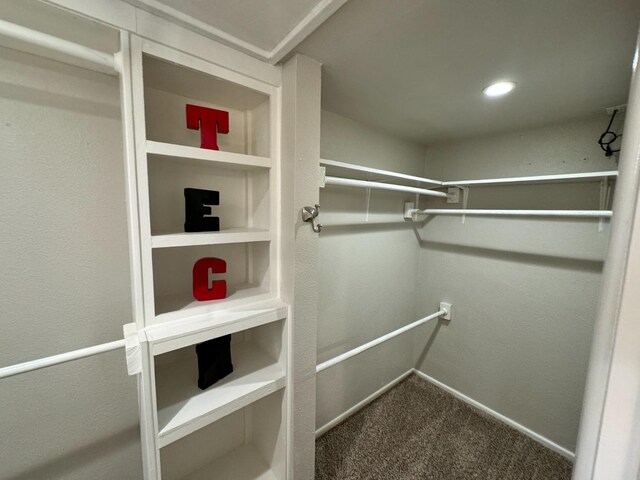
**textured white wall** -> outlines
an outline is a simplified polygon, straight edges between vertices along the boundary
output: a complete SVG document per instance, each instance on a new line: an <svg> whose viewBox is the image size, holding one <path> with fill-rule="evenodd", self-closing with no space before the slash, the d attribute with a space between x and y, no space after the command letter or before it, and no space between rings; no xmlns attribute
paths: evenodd
<svg viewBox="0 0 640 480"><path fill-rule="evenodd" d="M468 217L463 225L460 217L441 216L430 219L420 231L421 241L418 308L427 308L442 299L454 303L455 314L453 322L421 327L415 334L417 365L423 372L570 450L574 450L593 326L599 294L602 264L608 239L608 225L604 232L598 232L598 220L576 220ZM464 179L617 169L614 158L606 158L596 142L609 119L603 115L571 123L429 147L426 156L426 176L448 179ZM477 188L471 190L469 208L598 208L599 188L597 183L589 185L557 185ZM422 204L439 205L441 200L429 201Z"/></svg>
<svg viewBox="0 0 640 480"><path fill-rule="evenodd" d="M418 257L418 244L411 228L402 222L403 203L413 197L397 193L373 191L371 195L371 221L365 222L365 190L330 186L320 190L321 220L326 225L319 237L319 284L318 363L351 349L417 319L415 300ZM412 364L412 335L406 334L318 374L316 427L321 427L406 371ZM410 174L421 174L424 163L424 148L379 133L331 112L322 111L321 158L395 170ZM335 224L346 222L351 224L339 226Z"/></svg>
<svg viewBox="0 0 640 480"><path fill-rule="evenodd" d="M119 97L117 79L5 49L0 49L0 143L2 147L0 185L0 320L2 327L0 366L16 363L122 338L122 324L131 321L131 308ZM0 381L0 429L0 478L15 480L59 479L72 480L138 480L142 477L135 378L127 376L122 350Z"/></svg>

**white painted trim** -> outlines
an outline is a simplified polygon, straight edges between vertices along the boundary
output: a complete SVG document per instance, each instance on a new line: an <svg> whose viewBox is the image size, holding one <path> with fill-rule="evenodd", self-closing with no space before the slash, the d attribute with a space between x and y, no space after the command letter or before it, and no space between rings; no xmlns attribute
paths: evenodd
<svg viewBox="0 0 640 480"><path fill-rule="evenodd" d="M247 53L262 60L267 61L271 53L224 31L162 3L156 0L124 0L129 3L146 11L167 20L213 39L234 47L242 52Z"/></svg>
<svg viewBox="0 0 640 480"><path fill-rule="evenodd" d="M260 58L242 51L235 45L228 45L190 29L121 0L39 0L46 4L52 5L110 26L126 30L137 35L210 62L277 87L281 85L281 75L280 68L267 63L265 58Z"/></svg>
<svg viewBox="0 0 640 480"><path fill-rule="evenodd" d="M276 64L289 54L303 41L349 0L322 0L273 48L269 54L269 63Z"/></svg>
<svg viewBox="0 0 640 480"><path fill-rule="evenodd" d="M567 449L555 443L549 439L537 433L481 403L452 388L415 368L411 371L429 382L466 403L490 415L501 422L513 428L526 435L537 442L559 454L573 462L575 459L575 454Z"/></svg>
<svg viewBox="0 0 640 480"><path fill-rule="evenodd" d="M638 235L640 231L640 106L640 74L634 61L625 126L619 161L620 177L616 187L613 206L616 214L611 225L610 238L602 282L598 313L595 323L577 445L577 459L573 474L575 480L638 479L638 422L640 407L637 378L640 337L637 333L638 307L633 303L637 298L639 276L637 270ZM640 39L636 42L635 56L636 60L640 52Z"/></svg>
<svg viewBox="0 0 640 480"><path fill-rule="evenodd" d="M266 96L271 94L271 89L274 85L265 81L258 80L258 75L251 78L247 78L247 74L233 70L224 65L219 59L212 55L210 60L203 55L199 57L187 52L186 47L181 51L169 45L170 38L167 38L165 44L161 44L153 40L144 40L142 48L144 53L181 66L204 73L207 75L228 81L262 93ZM279 78L275 78L273 83L279 84ZM142 22L141 22L139 31L143 29ZM150 17L146 14L146 18Z"/></svg>
<svg viewBox="0 0 640 480"><path fill-rule="evenodd" d="M349 0L321 0L311 9L303 19L299 22L270 50L266 50L191 16L181 12L156 0L124 0L128 3L152 14L212 39L218 41L259 59L275 65L289 54L306 38Z"/></svg>
<svg viewBox="0 0 640 480"><path fill-rule="evenodd" d="M410 375L415 369L411 369L401 375L350 408L346 411L316 430L315 434L317 438L336 426L372 402L395 386Z"/></svg>
<svg viewBox="0 0 640 480"><path fill-rule="evenodd" d="M139 8L136 12L136 34L150 40L199 58L260 81L278 87L281 83L281 73L280 68L271 65L260 59L242 52L235 48L216 41L208 37Z"/></svg>

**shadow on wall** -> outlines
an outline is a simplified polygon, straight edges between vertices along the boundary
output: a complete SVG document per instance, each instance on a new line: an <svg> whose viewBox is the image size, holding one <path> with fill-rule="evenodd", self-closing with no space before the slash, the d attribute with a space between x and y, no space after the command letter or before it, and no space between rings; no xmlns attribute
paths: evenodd
<svg viewBox="0 0 640 480"><path fill-rule="evenodd" d="M61 94L3 82L0 82L0 97L22 102L51 107L61 110L101 117L116 119L120 119L120 110L118 105L103 103L76 97Z"/></svg>
<svg viewBox="0 0 640 480"><path fill-rule="evenodd" d="M413 231L421 249L483 258L493 260L558 268L600 272L603 266L609 237L609 222L607 221L599 226L598 219L518 218L503 218L491 216L481 217L467 217L465 223L460 216L444 216L432 215L419 222L414 223Z"/></svg>
<svg viewBox="0 0 640 480"><path fill-rule="evenodd" d="M419 366L424 364L428 353L432 345L436 339L439 331L443 323L448 321L439 318L435 327L432 331L425 345L419 355L413 368L419 368Z"/></svg>
<svg viewBox="0 0 640 480"><path fill-rule="evenodd" d="M71 452L64 456L52 460L40 465L36 465L21 474L10 477L5 480L47 480L68 478L76 469L95 463L104 458L116 457L118 451L129 450L139 444L139 429L137 425ZM118 480L138 480L143 473L132 471L129 479L122 478Z"/></svg>
<svg viewBox="0 0 640 480"><path fill-rule="evenodd" d="M322 234L331 235L362 233L368 233L374 231L382 232L383 231L393 231L406 230L414 228L411 222L402 221L400 222L381 222L355 223L333 224L323 224Z"/></svg>
<svg viewBox="0 0 640 480"><path fill-rule="evenodd" d="M604 261L598 260L577 259L558 256L509 251L479 247L475 247L426 241L421 240L420 243L421 248L427 248L431 250L485 258L489 259L500 260L550 267L559 268L598 273L602 271ZM417 230L415 234L419 237Z"/></svg>

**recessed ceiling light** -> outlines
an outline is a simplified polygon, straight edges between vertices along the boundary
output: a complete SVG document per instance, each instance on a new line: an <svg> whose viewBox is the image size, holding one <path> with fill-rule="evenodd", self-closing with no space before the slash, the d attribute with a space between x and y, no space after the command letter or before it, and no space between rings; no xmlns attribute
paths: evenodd
<svg viewBox="0 0 640 480"><path fill-rule="evenodd" d="M501 81L490 85L484 88L483 92L485 96L490 97L497 97L505 95L510 92L516 87L516 83L512 81Z"/></svg>

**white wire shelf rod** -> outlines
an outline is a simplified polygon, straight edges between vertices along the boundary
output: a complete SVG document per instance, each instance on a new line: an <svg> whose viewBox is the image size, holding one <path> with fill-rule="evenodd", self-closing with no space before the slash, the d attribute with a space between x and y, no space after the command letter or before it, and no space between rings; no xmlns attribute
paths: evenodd
<svg viewBox="0 0 640 480"><path fill-rule="evenodd" d="M125 347L125 339L115 341L72 351L5 367L0 368L0 379L6 378L37 370L93 356Z"/></svg>
<svg viewBox="0 0 640 480"><path fill-rule="evenodd" d="M426 215L475 215L498 216L529 216L552 217L584 217L601 218L612 217L613 212L610 210L521 210L487 209L426 209L424 210L414 210L408 213Z"/></svg>
<svg viewBox="0 0 640 480"><path fill-rule="evenodd" d="M40 47L50 51L61 53L89 63L97 67L96 70L106 73L115 74L118 69L116 63L114 54L100 51L66 40L16 24L2 20L0 20L0 36L7 37L28 44Z"/></svg>
<svg viewBox="0 0 640 480"><path fill-rule="evenodd" d="M469 180L447 181L442 182L442 186L458 186L481 185L492 185L516 183L541 182L558 182L576 180L578 181L583 180L617 177L618 171L599 171L597 172L590 172L567 174L539 175L537 176L510 177L501 178Z"/></svg>
<svg viewBox="0 0 640 480"><path fill-rule="evenodd" d="M338 177L327 176L325 179L325 184L357 187L404 192L415 193L424 195L447 198L447 193L438 191L407 186L362 180L350 179Z"/></svg>
<svg viewBox="0 0 640 480"><path fill-rule="evenodd" d="M320 164L323 165L341 168L384 176L392 178L396 178L423 183L427 183L437 185L443 185L442 181L400 173L353 164L331 160L324 159L320 159Z"/></svg>
<svg viewBox="0 0 640 480"><path fill-rule="evenodd" d="M376 339L335 357L316 366L316 373L319 373L333 366L357 355L382 343L423 324L447 314L446 310L442 309L437 312L398 329Z"/></svg>

